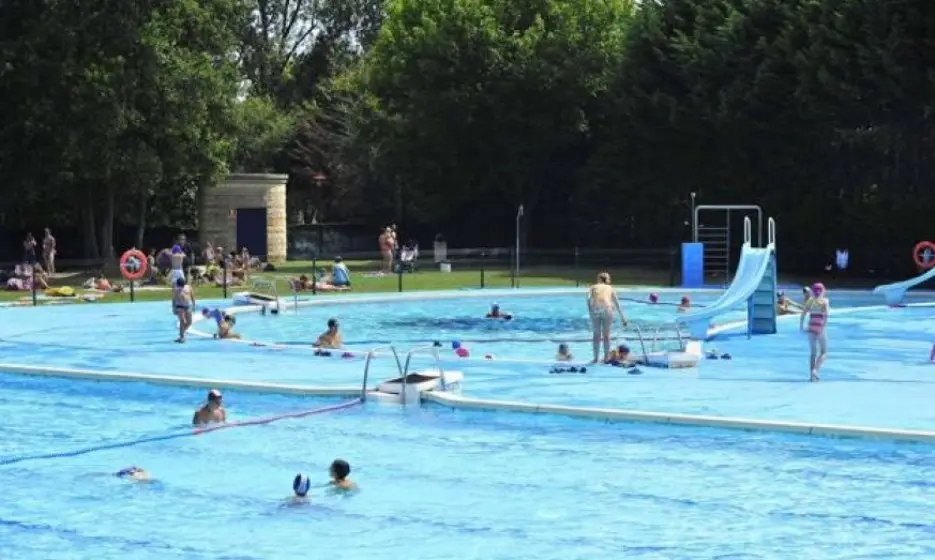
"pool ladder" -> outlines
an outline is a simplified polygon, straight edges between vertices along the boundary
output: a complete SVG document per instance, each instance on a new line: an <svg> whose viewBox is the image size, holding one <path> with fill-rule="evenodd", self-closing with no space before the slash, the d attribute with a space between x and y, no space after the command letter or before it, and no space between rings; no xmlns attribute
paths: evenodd
<svg viewBox="0 0 935 560"><path fill-rule="evenodd" d="M369 372L372 360L374 356L383 351L390 351L395 361L401 380L402 385L401 390L401 396L402 404L406 404L407 395L406 397L407 380L410 370L411 362L413 355L422 354L428 354L434 358L439 375L442 390L446 390L446 383L445 376L438 350L434 345L429 345L412 348L408 351L404 364L400 359L399 354L394 345L387 345L373 348L367 352L366 356L362 386L361 391L361 400L365 402L369 377Z"/></svg>
<svg viewBox="0 0 935 560"><path fill-rule="evenodd" d="M684 351L685 347L685 340L680 325L676 323L674 324L665 324L657 326L652 332L644 335L644 331L637 324L629 328L636 333L644 361L648 359L648 353L657 351L657 344L660 340L660 333L666 330L674 329L679 345L679 351ZM647 351L646 344L646 339L651 336L651 343L649 351Z"/></svg>

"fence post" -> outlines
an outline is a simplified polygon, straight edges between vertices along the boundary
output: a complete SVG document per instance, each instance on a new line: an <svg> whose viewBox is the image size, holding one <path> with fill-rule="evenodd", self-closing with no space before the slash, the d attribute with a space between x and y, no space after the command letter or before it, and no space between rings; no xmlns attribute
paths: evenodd
<svg viewBox="0 0 935 560"><path fill-rule="evenodd" d="M317 273L317 254L313 254L312 261L312 273L311 277L312 281L312 296L317 295L317 282L318 278Z"/></svg>
<svg viewBox="0 0 935 560"><path fill-rule="evenodd" d="M36 267L36 263L35 258L33 258L32 267L31 287L32 303L33 307L38 305L37 292L37 284Z"/></svg>
<svg viewBox="0 0 935 560"><path fill-rule="evenodd" d="M574 263L575 285L576 287L580 287L580 265L579 250L578 246L574 246Z"/></svg>
<svg viewBox="0 0 935 560"><path fill-rule="evenodd" d="M480 288L483 289L485 288L485 276L486 254L486 250L482 250L481 254L480 281Z"/></svg>
<svg viewBox="0 0 935 560"><path fill-rule="evenodd" d="M130 301L131 303L135 302L135 290L134 285L135 281L131 279L130 281L129 279L129 289Z"/></svg>
<svg viewBox="0 0 935 560"><path fill-rule="evenodd" d="M403 268L400 262L397 259L396 264L397 268L398 286L398 292L403 292Z"/></svg>
<svg viewBox="0 0 935 560"><path fill-rule="evenodd" d="M511 284L511 288L516 288L516 268L514 264L514 250L512 247L509 249L510 259L510 264Z"/></svg>

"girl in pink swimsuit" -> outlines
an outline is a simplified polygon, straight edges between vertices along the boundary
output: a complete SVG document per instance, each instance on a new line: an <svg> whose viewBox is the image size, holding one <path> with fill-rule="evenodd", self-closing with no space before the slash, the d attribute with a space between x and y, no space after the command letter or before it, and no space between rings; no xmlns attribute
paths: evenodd
<svg viewBox="0 0 935 560"><path fill-rule="evenodd" d="M825 287L822 283L815 283L811 289L811 297L806 303L800 322L800 329L808 333L810 349L810 381L815 382L820 380L819 371L827 356L827 340L826 327L830 309L830 305ZM809 321L806 329L806 319Z"/></svg>

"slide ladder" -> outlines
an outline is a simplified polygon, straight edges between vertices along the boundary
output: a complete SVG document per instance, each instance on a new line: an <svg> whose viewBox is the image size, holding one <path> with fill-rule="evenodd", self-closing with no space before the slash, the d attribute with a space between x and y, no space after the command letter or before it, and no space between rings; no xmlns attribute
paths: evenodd
<svg viewBox="0 0 935 560"><path fill-rule="evenodd" d="M773 248L770 255L766 271L755 291L748 301L748 336L755 334L775 334L777 330L777 301L778 281L777 262L775 250L775 221L769 217L768 224L768 246ZM750 239L748 230L751 220L747 219L744 224L745 232L745 238Z"/></svg>
<svg viewBox="0 0 935 560"><path fill-rule="evenodd" d="M717 282L722 282L726 286L730 280L730 229L729 223L724 226L698 226L696 233L697 237L696 242L703 244L703 270Z"/></svg>

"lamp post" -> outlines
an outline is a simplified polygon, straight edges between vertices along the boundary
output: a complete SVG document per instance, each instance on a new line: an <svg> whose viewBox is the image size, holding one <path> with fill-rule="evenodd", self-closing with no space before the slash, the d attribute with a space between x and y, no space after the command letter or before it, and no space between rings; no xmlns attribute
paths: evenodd
<svg viewBox="0 0 935 560"><path fill-rule="evenodd" d="M696 204L696 195L695 191L690 193L691 203L691 218L692 240L694 243L698 243L697 234L696 213L695 214Z"/></svg>
<svg viewBox="0 0 935 560"><path fill-rule="evenodd" d="M521 238L520 234L521 230L521 220L524 215L524 208L522 204L520 204L516 216L516 232L515 247L516 245L515 253L515 275L517 287L519 282L520 262L520 248Z"/></svg>

